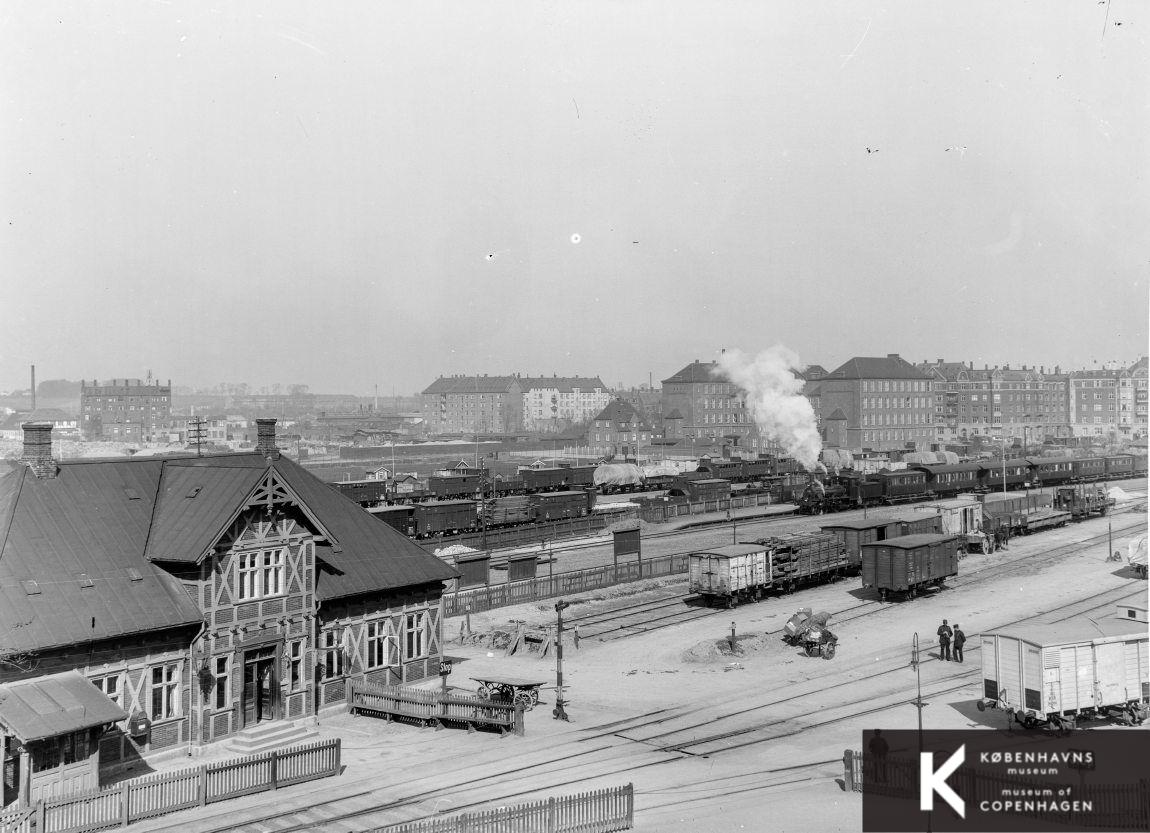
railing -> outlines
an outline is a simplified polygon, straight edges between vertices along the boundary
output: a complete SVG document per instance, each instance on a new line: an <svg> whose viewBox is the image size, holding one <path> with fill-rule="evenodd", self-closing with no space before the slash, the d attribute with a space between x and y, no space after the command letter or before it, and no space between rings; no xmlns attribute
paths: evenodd
<svg viewBox="0 0 1150 833"><path fill-rule="evenodd" d="M375 829L370 833L607 833L631 829L634 821L634 792L632 783L623 786L517 805L412 822Z"/></svg>
<svg viewBox="0 0 1150 833"><path fill-rule="evenodd" d="M472 729L476 726L494 726L504 735L509 731L521 736L524 732L523 709L521 705L463 695L445 695L439 691L398 686L386 686L351 680L348 695L348 710L354 713L365 712L382 715L389 721L394 717L398 717L416 720L425 725L441 726L444 722L463 724Z"/></svg>
<svg viewBox="0 0 1150 833"><path fill-rule="evenodd" d="M684 552L615 565L607 565L528 579L454 591L444 594L445 615L449 617L462 615L466 612L476 613L500 607L603 588L638 580L687 573L690 556Z"/></svg>
<svg viewBox="0 0 1150 833"><path fill-rule="evenodd" d="M0 813L0 833L83 833L128 825L133 822L266 790L339 774L341 765L341 742L338 738L215 763L128 780L104 789L41 800L22 811Z"/></svg>

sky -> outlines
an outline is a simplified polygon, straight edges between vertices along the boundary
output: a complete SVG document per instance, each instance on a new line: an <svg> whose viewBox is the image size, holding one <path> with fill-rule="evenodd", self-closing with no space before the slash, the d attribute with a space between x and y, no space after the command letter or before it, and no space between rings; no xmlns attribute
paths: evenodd
<svg viewBox="0 0 1150 833"><path fill-rule="evenodd" d="M762 2L661 0L451 3L131 0L75 3L13 0L0 8L0 389L26 387L32 362L39 378L159 377L180 385L304 383L316 392L413 393L452 373L599 375L610 385L658 382L694 359L713 360L724 347L755 354L777 343L830 370L855 355L1073 367L1136 359L1148 351L1150 17L1136 0Z"/></svg>

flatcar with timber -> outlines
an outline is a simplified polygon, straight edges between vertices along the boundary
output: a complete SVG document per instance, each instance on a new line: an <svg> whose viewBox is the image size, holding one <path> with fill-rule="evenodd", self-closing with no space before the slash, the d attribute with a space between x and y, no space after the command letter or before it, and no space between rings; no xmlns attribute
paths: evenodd
<svg viewBox="0 0 1150 833"><path fill-rule="evenodd" d="M965 543L961 535L921 534L904 536L862 545L861 565L862 587L878 589L881 600L885 602L890 594L898 593L909 599L930 587L941 587L947 577L957 575L960 555Z"/></svg>
<svg viewBox="0 0 1150 833"><path fill-rule="evenodd" d="M820 526L821 531L835 538L845 548L849 574L858 575L861 570L861 549L862 545L914 534L937 534L943 532L941 517L937 513L888 518L859 518L826 523Z"/></svg>
<svg viewBox="0 0 1150 833"><path fill-rule="evenodd" d="M832 536L819 533L807 533L766 538L761 540L693 552L689 556L689 592L702 596L709 606L715 601L734 608L740 601L757 600L770 591L790 592L803 585L832 581L848 573L848 564L845 548Z"/></svg>
<svg viewBox="0 0 1150 833"><path fill-rule="evenodd" d="M1117 615L1106 619L1039 625L1019 625L980 635L984 693L976 704L980 711L990 708L1005 711L1010 719L1030 729L1042 726L1058 730L1073 728L1080 719L1109 716L1131 726L1147 720L1150 697L1150 662L1145 601L1118 605Z"/></svg>

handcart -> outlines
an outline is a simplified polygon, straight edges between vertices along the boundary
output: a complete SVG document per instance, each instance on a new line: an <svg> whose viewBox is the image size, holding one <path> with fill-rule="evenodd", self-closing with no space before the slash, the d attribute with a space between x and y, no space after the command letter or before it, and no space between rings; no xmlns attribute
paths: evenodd
<svg viewBox="0 0 1150 833"><path fill-rule="evenodd" d="M476 694L482 699L503 701L522 705L524 711L530 711L539 701L539 689L548 681L543 681L513 677L491 676L470 678L480 684Z"/></svg>

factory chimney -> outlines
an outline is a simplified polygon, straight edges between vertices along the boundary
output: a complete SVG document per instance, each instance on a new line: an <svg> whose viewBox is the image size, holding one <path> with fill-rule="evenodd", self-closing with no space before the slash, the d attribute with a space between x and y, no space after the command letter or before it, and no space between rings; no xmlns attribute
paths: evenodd
<svg viewBox="0 0 1150 833"><path fill-rule="evenodd" d="M28 422L22 424L24 438L23 443L23 452L19 461L27 464L35 477L45 479L54 478L57 473L57 463L52 457L52 432L53 426L51 422Z"/></svg>
<svg viewBox="0 0 1150 833"><path fill-rule="evenodd" d="M279 451L276 446L275 429L277 420L273 418L256 418L257 434L256 453L274 460L279 457Z"/></svg>
<svg viewBox="0 0 1150 833"><path fill-rule="evenodd" d="M35 413L36 407L36 383L35 366L33 363L31 366L31 411Z"/></svg>

